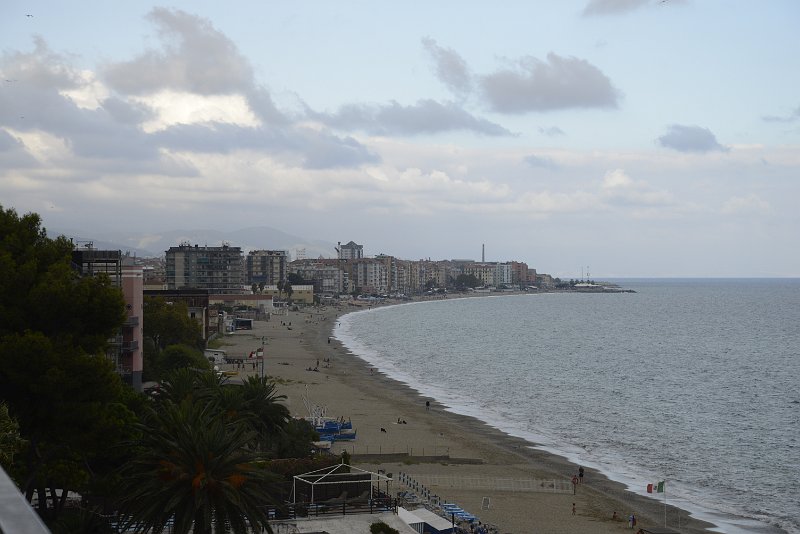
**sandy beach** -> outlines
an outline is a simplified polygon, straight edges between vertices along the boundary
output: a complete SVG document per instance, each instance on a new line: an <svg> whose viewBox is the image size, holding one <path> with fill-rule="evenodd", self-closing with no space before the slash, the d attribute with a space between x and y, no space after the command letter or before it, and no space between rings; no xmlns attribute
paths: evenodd
<svg viewBox="0 0 800 534"><path fill-rule="evenodd" d="M304 394L315 404L325 406L329 416L350 418L358 438L351 442L335 442L333 452L339 454L345 447L353 457L351 463L360 468L394 474L395 481L401 472L413 477L447 502L454 502L483 521L495 525L504 533L607 533L630 531L627 518L633 512L638 520L637 528L664 525L664 504L626 491L623 486L589 469L573 494L540 491L539 481L568 481L578 472L578 466L560 457L531 447L530 443L508 435L472 418L450 413L431 399L422 398L416 391L373 370L362 360L347 352L332 336L337 317L360 308L345 305L340 309L332 307L314 308L272 316L271 321L255 321L253 330L240 331L225 337L223 349L230 355L243 356L260 347L265 337L265 374L274 378L293 415L309 416L303 400ZM709 524L692 518L684 511L667 506L667 519L669 527L684 533L708 532ZM396 481L391 489L396 492L407 488ZM251 368L246 373L261 373Z"/></svg>

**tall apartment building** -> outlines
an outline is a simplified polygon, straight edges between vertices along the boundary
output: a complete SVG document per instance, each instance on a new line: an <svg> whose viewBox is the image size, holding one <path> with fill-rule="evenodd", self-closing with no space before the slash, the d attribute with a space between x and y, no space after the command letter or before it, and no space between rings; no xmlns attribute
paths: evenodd
<svg viewBox="0 0 800 534"><path fill-rule="evenodd" d="M225 294L242 293L244 286L244 274L241 248L224 245L217 247L201 246L184 243L166 251L166 280L167 290L188 289L205 289L212 293Z"/></svg>
<svg viewBox="0 0 800 534"><path fill-rule="evenodd" d="M109 277L113 285L121 290L125 301L127 318L119 332L110 339L106 355L114 364L118 374L137 391L142 391L142 380L143 360L142 351L143 329L143 279L142 266L134 265L133 260L123 256L119 250L96 250L89 244L75 249L72 254L73 268L82 276L96 276L102 273Z"/></svg>
<svg viewBox="0 0 800 534"><path fill-rule="evenodd" d="M344 271L340 265L340 261L336 259L319 259L317 260L296 260L292 262L289 267L290 272L296 273L306 280L313 282L314 291L319 294L329 296L337 296L346 291L346 282L347 278Z"/></svg>
<svg viewBox="0 0 800 534"><path fill-rule="evenodd" d="M351 280L353 287L361 293L368 294L385 294L389 292L388 283L388 275L386 267L383 261L374 259L361 259L350 262L351 274Z"/></svg>
<svg viewBox="0 0 800 534"><path fill-rule="evenodd" d="M254 250L249 252L245 260L245 286L251 286L257 284L274 285L286 279L288 252L281 250Z"/></svg>
<svg viewBox="0 0 800 534"><path fill-rule="evenodd" d="M339 259L350 260L355 260L364 258L363 249L363 245L359 245L352 241L344 245L338 244L337 250Z"/></svg>

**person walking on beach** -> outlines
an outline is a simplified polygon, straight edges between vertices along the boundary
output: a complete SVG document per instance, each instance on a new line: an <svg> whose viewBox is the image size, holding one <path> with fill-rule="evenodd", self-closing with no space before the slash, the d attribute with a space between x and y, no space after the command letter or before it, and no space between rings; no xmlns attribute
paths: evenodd
<svg viewBox="0 0 800 534"><path fill-rule="evenodd" d="M573 516L576 515L576 504L574 503L572 503L572 514Z"/></svg>
<svg viewBox="0 0 800 534"><path fill-rule="evenodd" d="M580 465L578 472L579 480L579 484L582 484L584 476L584 468L581 466Z"/></svg>
<svg viewBox="0 0 800 534"><path fill-rule="evenodd" d="M430 401L426 401L425 406L426 406L426 410L429 410L430 408Z"/></svg>

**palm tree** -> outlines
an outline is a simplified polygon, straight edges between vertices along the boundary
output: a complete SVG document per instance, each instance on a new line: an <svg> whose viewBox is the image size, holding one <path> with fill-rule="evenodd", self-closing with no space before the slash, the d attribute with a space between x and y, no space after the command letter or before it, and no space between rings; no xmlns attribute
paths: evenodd
<svg viewBox="0 0 800 534"><path fill-rule="evenodd" d="M220 386L225 380L209 370L199 370L186 367L172 370L166 373L158 388L151 395L162 404L168 402L176 404L188 399L208 397L213 389Z"/></svg>
<svg viewBox="0 0 800 534"><path fill-rule="evenodd" d="M288 408L280 403L287 397L277 394L275 384L267 377L248 376L239 389L245 408L253 417L253 428L256 432L258 437L258 443L263 451L275 443L277 437L285 428L290 416Z"/></svg>
<svg viewBox="0 0 800 534"><path fill-rule="evenodd" d="M278 295L279 300L280 300L284 287L284 281L280 280L282 281L278 281L276 285L279 292L279 297Z"/></svg>
<svg viewBox="0 0 800 534"><path fill-rule="evenodd" d="M121 469L120 506L122 514L128 518L126 527L138 532L162 532L171 520L175 522L171 532L206 534L227 532L242 533L264 529L271 533L264 506L274 502L276 477L254 465L258 459L248 446L256 438L249 426L223 416L213 403L197 403L188 398L179 403L166 402L156 411L151 411L140 428L141 438L135 445L137 450L132 461Z"/></svg>

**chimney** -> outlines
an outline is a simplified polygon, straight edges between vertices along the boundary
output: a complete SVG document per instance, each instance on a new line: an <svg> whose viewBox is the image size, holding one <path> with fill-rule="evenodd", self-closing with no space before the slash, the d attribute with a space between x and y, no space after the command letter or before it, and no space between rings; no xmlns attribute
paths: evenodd
<svg viewBox="0 0 800 534"><path fill-rule="evenodd" d="M481 262L484 263L485 263L485 244L482 244L482 251Z"/></svg>

